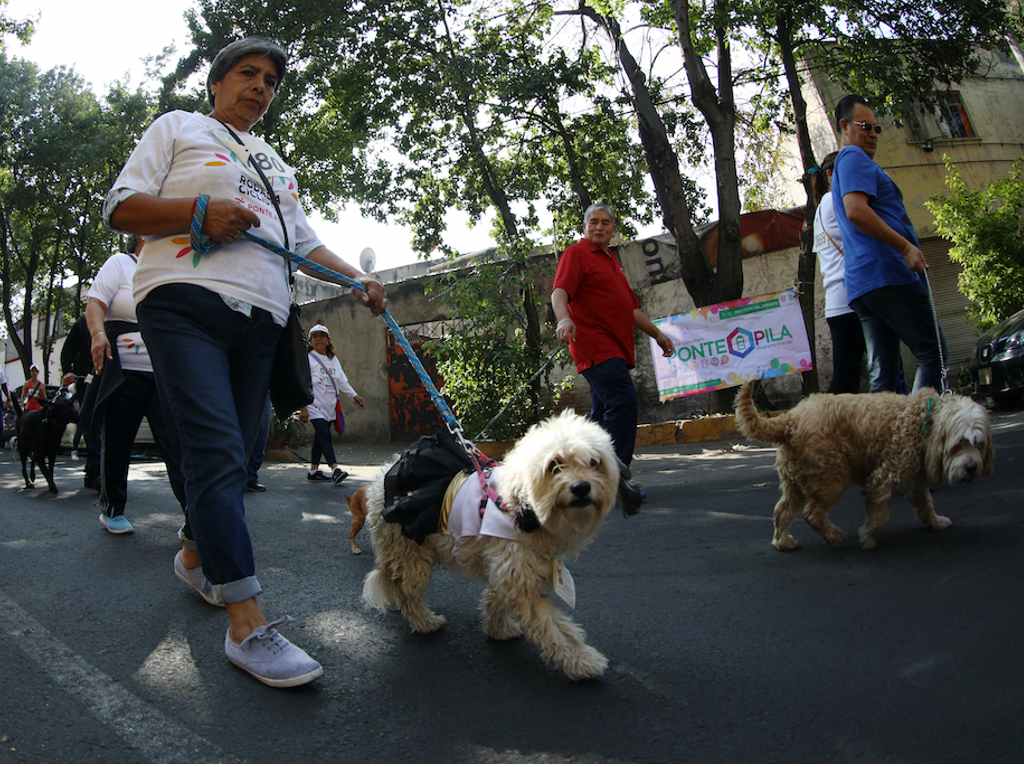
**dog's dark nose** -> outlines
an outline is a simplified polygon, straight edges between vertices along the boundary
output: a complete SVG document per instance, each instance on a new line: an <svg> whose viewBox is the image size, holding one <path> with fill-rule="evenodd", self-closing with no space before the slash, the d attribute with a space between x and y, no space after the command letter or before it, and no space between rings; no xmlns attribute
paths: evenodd
<svg viewBox="0 0 1024 767"><path fill-rule="evenodd" d="M582 480L571 483L570 490L573 495L580 498L584 498L590 495L591 487L590 482L583 480Z"/></svg>
<svg viewBox="0 0 1024 767"><path fill-rule="evenodd" d="M978 468L977 464L971 463L966 466L966 478L971 481L976 475Z"/></svg>

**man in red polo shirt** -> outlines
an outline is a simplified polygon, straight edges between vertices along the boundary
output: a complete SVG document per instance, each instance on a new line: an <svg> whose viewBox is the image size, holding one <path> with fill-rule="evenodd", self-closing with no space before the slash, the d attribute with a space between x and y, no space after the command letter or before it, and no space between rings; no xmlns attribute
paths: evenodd
<svg viewBox="0 0 1024 767"><path fill-rule="evenodd" d="M615 252L610 246L616 227L615 216L607 205L600 203L589 206L584 216L584 238L567 248L558 262L551 299L557 322L556 334L560 340L567 342L578 372L586 378L591 387L592 403L590 418L609 431L622 466L622 480L619 487L624 514L635 514L644 497L639 487L630 481L629 466L633 458L638 412L635 386L629 372L635 365L635 328L639 329L656 341L667 358L675 352L673 342L655 326L641 309Z"/></svg>

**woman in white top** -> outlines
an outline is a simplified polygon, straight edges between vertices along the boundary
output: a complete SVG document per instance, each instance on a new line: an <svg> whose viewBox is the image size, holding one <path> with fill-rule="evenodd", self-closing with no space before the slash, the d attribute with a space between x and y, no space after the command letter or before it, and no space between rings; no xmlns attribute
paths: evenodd
<svg viewBox="0 0 1024 767"><path fill-rule="evenodd" d="M316 324L309 331L310 344L309 359L313 385L314 402L302 410L301 419L310 422L314 429L314 439L311 451L311 468L306 477L311 481L325 481L330 479L318 469L322 455L332 471L331 480L338 486L349 475L337 465L330 430L330 423L337 422L336 403L340 404L342 394L352 397L354 403L362 409L366 404L349 382L332 345L328 330L323 324ZM344 418L341 414L338 428L339 434L344 432Z"/></svg>
<svg viewBox="0 0 1024 767"><path fill-rule="evenodd" d="M256 577L252 545L245 521L246 458L254 443L268 392L275 347L289 312L289 268L281 257L241 236L252 227L262 237L367 285L368 293L358 295L374 312L384 311L382 284L370 279L321 244L301 208L295 171L263 140L249 132L268 110L285 76L286 54L279 45L263 38L251 37L228 44L215 57L206 83L212 109L211 115L173 111L158 117L145 132L105 200L104 214L113 228L145 236L134 283L137 311L160 391L173 416L181 444L187 496L187 521L181 532L183 546L174 561L175 575L206 601L227 608L229 627L223 646L229 660L267 685L282 687L305 684L323 673L320 664L286 640L266 618L256 598L262 589ZM188 232L201 222L201 232L219 247L204 256L192 249Z"/></svg>
<svg viewBox="0 0 1024 767"><path fill-rule="evenodd" d="M832 342L833 354L833 375L829 390L832 394L860 392L861 362L865 353L865 341L859 318L849 306L846 289L842 237L835 214L830 190L833 165L837 152L832 152L824 158L821 164L816 193L820 197L814 220L814 248L819 260L825 291L825 314Z"/></svg>
<svg viewBox="0 0 1024 767"><path fill-rule="evenodd" d="M179 449L173 430L166 427L168 417L158 395L151 362L138 326L132 285L141 241L132 236L130 244L132 253L115 253L103 264L87 292L86 321L91 337L91 353L94 372L99 378L92 385L97 387L97 393L88 418L91 424L90 433L99 435L101 524L111 534L133 533L134 528L124 513L127 500L127 484L131 450L143 417L147 418L155 440L167 467L172 489L181 506L185 508L184 483L180 472Z"/></svg>

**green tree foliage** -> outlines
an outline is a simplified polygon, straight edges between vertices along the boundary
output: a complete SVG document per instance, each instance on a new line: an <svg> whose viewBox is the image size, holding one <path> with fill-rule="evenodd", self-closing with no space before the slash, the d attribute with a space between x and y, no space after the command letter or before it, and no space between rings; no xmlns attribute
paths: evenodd
<svg viewBox="0 0 1024 767"><path fill-rule="evenodd" d="M27 372L32 360L34 326L21 319L44 316L42 345L44 360L49 356L57 323L50 318L66 312L76 316L81 310L77 297L70 307L63 285L68 278L77 277L79 297L81 282L91 277L113 249L117 236L101 224L101 202L150 114L145 96L115 89L108 105L101 104L72 70L60 68L41 73L34 64L0 55L0 164L0 277L5 325ZM20 297L20 311L14 306Z"/></svg>
<svg viewBox="0 0 1024 767"><path fill-rule="evenodd" d="M552 13L533 2L510 0L486 5L455 0L368 1L351 7L342 2L325 11L321 3L201 0L189 20L195 50L183 57L164 87L164 105L188 96L187 77L200 72L224 43L247 34L270 34L289 50L291 71L261 130L297 169L313 203L328 216L338 200L355 201L368 216L405 223L412 231L414 249L425 258L439 253L458 256L445 240L445 215L454 209L466 213L473 223L492 217L496 250L479 256L443 294L463 334L484 348L520 356L523 366L536 368L556 342L541 321L547 302L529 258L537 243L554 238L560 245L576 236L585 206L598 198L616 205L626 220L625 231L652 216L652 202L645 189L642 156L617 103L605 93L614 73L589 46L571 50L551 43ZM455 337L434 347L457 411L466 416L477 405L460 373L477 368L468 346ZM525 399L533 421L547 412L542 386L534 385ZM550 210L554 224L549 230L541 223L541 203ZM499 387L488 396L492 403L510 394Z"/></svg>
<svg viewBox="0 0 1024 767"><path fill-rule="evenodd" d="M4 52L6 36L12 35L18 38L21 42L26 43L30 40L34 29L34 21L31 19L16 19L9 16L6 9L9 4L8 0L0 0L0 52Z"/></svg>
<svg viewBox="0 0 1024 767"><path fill-rule="evenodd" d="M950 252L950 258L960 265L959 288L969 301L971 314L981 329L987 329L1024 307L1024 161L1015 162L1008 176L975 190L969 187L954 164L946 157L946 194L925 203L935 218L936 230L953 243Z"/></svg>

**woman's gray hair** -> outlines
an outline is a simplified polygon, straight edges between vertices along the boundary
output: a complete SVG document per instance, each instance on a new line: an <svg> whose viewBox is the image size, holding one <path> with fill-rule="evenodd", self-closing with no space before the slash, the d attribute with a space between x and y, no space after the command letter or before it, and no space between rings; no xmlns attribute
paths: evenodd
<svg viewBox="0 0 1024 767"><path fill-rule="evenodd" d="M584 230L588 224L591 217L598 211L605 211L612 220L613 224L617 224L617 217L609 205L602 202L598 202L590 205L586 210L583 218Z"/></svg>
<svg viewBox="0 0 1024 767"><path fill-rule="evenodd" d="M212 107L214 103L214 95L211 87L213 83L220 82L238 61L248 55L261 55L270 58L277 68L278 76L278 87L284 79L287 65L287 56L282 47L272 40L257 36L250 36L228 44L218 52L213 61L208 75L206 87L209 100Z"/></svg>

